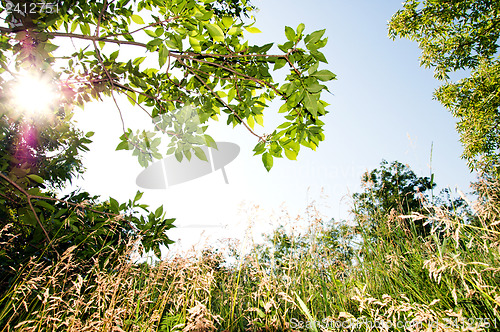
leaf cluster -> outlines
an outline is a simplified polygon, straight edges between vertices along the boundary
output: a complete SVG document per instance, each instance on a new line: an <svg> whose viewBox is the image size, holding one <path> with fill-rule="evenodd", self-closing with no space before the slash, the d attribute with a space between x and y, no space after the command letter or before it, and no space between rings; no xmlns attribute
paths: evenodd
<svg viewBox="0 0 500 332"><path fill-rule="evenodd" d="M7 281L11 276L9 268L19 266L32 257L52 261L66 248L77 246L79 258L86 259L103 250L123 250L125 242L140 241L139 252L152 250L160 257L160 245L171 243L165 232L172 227L173 219L166 219L162 207L151 213L147 206L138 202L142 195L138 192L133 200L121 204L113 198L104 200L84 192L75 192L59 199L55 191L83 171L80 155L91 141L91 132L85 135L74 127L71 120L73 106L84 107L87 102L111 97L115 102L118 112L122 114L117 98L121 96L151 119L153 129L133 131L123 123L123 134L116 149L131 150L143 167L172 153L178 159L196 157L206 159L200 145L215 146L215 141L206 133L208 122L224 118L228 125L242 125L258 142L253 152L261 157L267 170L271 169L274 158L296 159L301 145L314 150L324 138L323 129L327 103L321 100L322 92L329 92L326 84L336 77L331 71L319 67L328 62L321 50L326 44L325 29L306 34L304 24L285 28L286 42L277 46L278 54L271 54L275 44L251 45L245 39L245 33L260 33L251 15L254 8L247 0L106 0L93 1L73 0L68 1L56 0L58 11L21 15L16 12L8 13L0 27L0 77L1 119L0 208L2 227L11 229L13 237L4 238L12 245L0 253L6 263L2 267L2 280ZM51 115L33 122L9 103L8 96L23 70L44 77L59 87L63 99ZM281 102L280 112L286 121L269 134L257 134L256 125L264 126L264 112L275 99ZM59 54L59 46L73 40L74 53ZM277 71L285 71L286 77L283 83L274 82ZM7 9L7 2L0 2L0 12ZM130 50L141 51L141 56L131 56ZM160 144L164 137L168 138L168 144Z"/></svg>
<svg viewBox="0 0 500 332"><path fill-rule="evenodd" d="M81 153L88 150L88 146L91 142L92 132L86 134L76 129L71 121L71 113L66 114L64 107L58 108L44 119L32 118L15 112L4 104L4 111L0 118L0 194L0 244L0 291L12 282L23 265L32 259L48 263L56 261L63 252L72 247L77 248L74 255L77 260L89 260L95 257L106 257L108 252L122 252L131 242L136 244L138 253L151 252L161 258L160 247L173 243L165 233L173 227L173 219L167 219L161 207L150 213L148 206L139 202L142 195L139 191L133 199L121 204L112 197L105 201L100 197L78 190L61 197L58 191L84 171Z"/></svg>
<svg viewBox="0 0 500 332"><path fill-rule="evenodd" d="M241 125L259 140L254 150L257 155L261 153L265 168L271 170L273 158L285 156L289 159L295 160L301 145L314 150L324 138L322 117L326 115L328 104L320 99L322 91L329 91L325 83L336 78L329 70L319 68L320 63L328 63L320 49L326 45L325 29L305 35L303 23L295 29L285 27L286 42L278 46L281 54L269 54L274 44L249 45L243 34L261 32L250 19L254 7L245 0L180 0L102 1L92 2L75 0L61 3L59 12L52 14L43 13L31 19L33 28L28 30L0 27L4 43L0 43L0 73L10 60L20 67L52 68L56 61L62 68L52 73L56 79L63 82L74 104L82 106L89 101L107 96L124 95L139 110L145 112L152 120L155 129L134 134L124 126L124 135L118 149L132 150L141 165L146 166L155 159L161 159L166 154L175 154L178 159L189 156L201 145L209 145L213 140L205 138L204 142L194 142L189 135L180 139L154 122L160 117L167 116L186 106L197 109L200 124L224 116L228 125ZM280 110L286 121L269 134L257 134L255 124L264 125L264 111L275 98L283 101ZM72 38L88 45L68 56L56 57L54 52L62 40ZM283 85L274 81L273 74L286 66L289 72ZM167 137L172 143L165 152L158 148L157 138ZM127 55L130 47L144 51L144 56L133 58ZM11 23L14 18L9 16L6 21Z"/></svg>
<svg viewBox="0 0 500 332"><path fill-rule="evenodd" d="M422 51L421 65L434 68L436 78L444 82L442 86L436 90L435 97L458 118L457 129L464 148L463 158L467 159L470 169L484 173L493 173L498 175L499 158L498 111L500 104L497 96L499 80L498 70L500 63L498 53L500 30L500 5L499 1L481 0L449 1L424 1L410 0L403 3L403 8L394 15L389 24L389 34L392 38L401 37L416 41ZM455 72L462 73L466 77L454 83L450 78L450 74Z"/></svg>

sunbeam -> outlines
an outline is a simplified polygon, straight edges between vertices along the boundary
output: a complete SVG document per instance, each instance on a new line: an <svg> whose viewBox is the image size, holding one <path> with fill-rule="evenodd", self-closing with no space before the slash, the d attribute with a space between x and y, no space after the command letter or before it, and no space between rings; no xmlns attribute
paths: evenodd
<svg viewBox="0 0 500 332"><path fill-rule="evenodd" d="M11 101L17 112L22 113L27 116L42 115L47 115L51 109L58 103L59 95L53 84L48 79L30 74L23 74L17 79L12 88L12 97Z"/></svg>

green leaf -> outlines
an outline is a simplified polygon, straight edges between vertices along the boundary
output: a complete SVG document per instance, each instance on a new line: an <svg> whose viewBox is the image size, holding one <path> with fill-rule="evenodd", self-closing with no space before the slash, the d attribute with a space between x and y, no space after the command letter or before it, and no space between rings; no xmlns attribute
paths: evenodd
<svg viewBox="0 0 500 332"><path fill-rule="evenodd" d="M193 149L195 154L199 159L204 161L208 161L208 160L204 151L199 147L194 147Z"/></svg>
<svg viewBox="0 0 500 332"><path fill-rule="evenodd" d="M311 56L312 54L314 58L322 62L327 63L328 63L323 53L322 53L318 51L311 51Z"/></svg>
<svg viewBox="0 0 500 332"><path fill-rule="evenodd" d="M246 30L251 33L261 33L261 32L258 28L254 27L245 27Z"/></svg>
<svg viewBox="0 0 500 332"><path fill-rule="evenodd" d="M332 71L326 70L321 70L312 74L311 76L315 77L320 80L323 81L329 81L335 79L336 75L331 72Z"/></svg>
<svg viewBox="0 0 500 332"><path fill-rule="evenodd" d="M282 152L283 148L277 143L279 142L273 141L275 142L271 142L269 150L272 156L279 158L283 157L282 156Z"/></svg>
<svg viewBox="0 0 500 332"><path fill-rule="evenodd" d="M129 150L129 142L125 140L125 141L120 142L116 148L116 150L114 151L123 150Z"/></svg>
<svg viewBox="0 0 500 332"><path fill-rule="evenodd" d="M189 150L184 150L184 154L186 157L188 161L190 161L192 156L191 151Z"/></svg>
<svg viewBox="0 0 500 332"><path fill-rule="evenodd" d="M313 95L308 92L306 92L304 99L304 105L307 109L313 116L315 118L317 118L317 112L318 108L316 99Z"/></svg>
<svg viewBox="0 0 500 332"><path fill-rule="evenodd" d="M51 211L55 211L56 210L54 206L41 199L39 200L37 200L36 203L37 205L47 209Z"/></svg>
<svg viewBox="0 0 500 332"><path fill-rule="evenodd" d="M201 52L202 50L200 45L200 41L196 38L189 36L189 42L191 46L195 52Z"/></svg>
<svg viewBox="0 0 500 332"><path fill-rule="evenodd" d="M27 175L30 179L38 183L42 184L44 182L43 178L42 178L39 176L35 174L31 174Z"/></svg>
<svg viewBox="0 0 500 332"><path fill-rule="evenodd" d="M142 198L142 197L144 193L139 191L138 190L133 201L135 203Z"/></svg>
<svg viewBox="0 0 500 332"><path fill-rule="evenodd" d="M37 226L37 222L35 217L34 216L32 211L31 210L21 209L19 215L20 220L26 225Z"/></svg>
<svg viewBox="0 0 500 332"><path fill-rule="evenodd" d="M211 37L216 41L223 42L224 40L224 34L222 30L218 25L214 24L205 24L205 26Z"/></svg>
<svg viewBox="0 0 500 332"><path fill-rule="evenodd" d="M109 202L110 202L110 206L111 210L115 213L119 213L119 205L117 201L113 198L110 197Z"/></svg>
<svg viewBox="0 0 500 332"><path fill-rule="evenodd" d="M294 46L294 43L290 41L287 41L287 42L281 45L277 45L279 46L277 47L285 53L287 53L289 50L290 49Z"/></svg>
<svg viewBox="0 0 500 332"><path fill-rule="evenodd" d="M77 27L79 22L76 20L74 20L71 25L70 32L72 33L76 30L76 26Z"/></svg>
<svg viewBox="0 0 500 332"><path fill-rule="evenodd" d="M175 157L179 163L180 162L181 162L183 158L182 152L178 150L176 150L175 153Z"/></svg>
<svg viewBox="0 0 500 332"><path fill-rule="evenodd" d="M228 93L228 103L229 103L233 100L236 95L236 90L235 88L231 88Z"/></svg>
<svg viewBox="0 0 500 332"><path fill-rule="evenodd" d="M161 217L163 213L163 207L162 205L160 206L156 209L154 216L155 214L155 218L157 218L157 219Z"/></svg>
<svg viewBox="0 0 500 332"><path fill-rule="evenodd" d="M224 16L222 19L222 23L226 28L230 28L234 21L232 17L228 16Z"/></svg>
<svg viewBox="0 0 500 332"><path fill-rule="evenodd" d="M155 255L158 258L156 259L160 259L162 258L161 255L161 251L158 245L156 245L153 247L153 251Z"/></svg>
<svg viewBox="0 0 500 332"><path fill-rule="evenodd" d="M277 70L285 66L287 62L286 59L280 58L278 58L275 62L275 64L273 70Z"/></svg>
<svg viewBox="0 0 500 332"><path fill-rule="evenodd" d="M279 109L278 113L284 113L289 111L289 108L287 103L284 103Z"/></svg>
<svg viewBox="0 0 500 332"><path fill-rule="evenodd" d="M262 157L262 159L264 166L268 172L270 171L273 166L273 157L270 153L266 152L265 152Z"/></svg>
<svg viewBox="0 0 500 332"><path fill-rule="evenodd" d="M205 140L207 146L210 147L217 149L217 145L214 139L209 135L206 134L203 136Z"/></svg>
<svg viewBox="0 0 500 332"><path fill-rule="evenodd" d="M295 41L296 36L295 32L291 27L287 26L285 28L285 34L288 40L291 41Z"/></svg>
<svg viewBox="0 0 500 332"><path fill-rule="evenodd" d="M201 21L207 21L211 19L213 15L213 12L209 11L203 12L199 11L198 7L197 9L197 13L194 14L195 18Z"/></svg>
<svg viewBox="0 0 500 332"><path fill-rule="evenodd" d="M119 54L119 50L118 50L114 52L110 55L110 60L113 61L117 59L115 58L117 58Z"/></svg>
<svg viewBox="0 0 500 332"><path fill-rule="evenodd" d="M285 122L283 123L276 128L278 129L283 129L288 127L293 123L289 122Z"/></svg>
<svg viewBox="0 0 500 332"><path fill-rule="evenodd" d="M134 106L136 105L136 96L135 92L131 91L126 91L127 96L130 103Z"/></svg>
<svg viewBox="0 0 500 332"><path fill-rule="evenodd" d="M165 44L170 48L173 49L177 49L178 47L178 46L174 41L170 40L166 39L168 40L165 40Z"/></svg>
<svg viewBox="0 0 500 332"><path fill-rule="evenodd" d="M291 140L289 140L289 142L283 145L286 149L290 149L296 152L297 155L300 150L300 144L298 142Z"/></svg>
<svg viewBox="0 0 500 332"><path fill-rule="evenodd" d="M139 57L135 59L134 58L133 65L136 66L137 66L141 64L146 58L147 57Z"/></svg>
<svg viewBox="0 0 500 332"><path fill-rule="evenodd" d="M90 28L89 24L85 22L86 23L80 24L80 29L82 33L82 34L86 35L90 35Z"/></svg>
<svg viewBox="0 0 500 332"><path fill-rule="evenodd" d="M169 51L165 46L164 44L161 44L159 48L158 58L160 69L165 64L167 60L169 55Z"/></svg>
<svg viewBox="0 0 500 332"><path fill-rule="evenodd" d="M297 156L297 153L296 152L292 150L284 149L285 154L288 159L291 160L296 160Z"/></svg>
<svg viewBox="0 0 500 332"><path fill-rule="evenodd" d="M253 155L257 155L263 153L265 150L265 143L264 141L260 141L254 148L253 151L256 153Z"/></svg>
<svg viewBox="0 0 500 332"><path fill-rule="evenodd" d="M270 50L274 44L275 43L269 43L264 45L260 47L259 47L257 52L263 54L264 54Z"/></svg>
<svg viewBox="0 0 500 332"><path fill-rule="evenodd" d="M141 24L140 25L144 24L144 21L141 16L135 14L131 16L132 21L137 24Z"/></svg>
<svg viewBox="0 0 500 332"><path fill-rule="evenodd" d="M44 47L45 51L49 52L49 53L57 49L58 47L59 49L59 46L52 44L48 42L47 41L44 45Z"/></svg>
<svg viewBox="0 0 500 332"><path fill-rule="evenodd" d="M314 319L306 305L300 297L295 291L293 291L299 303L300 308L302 312L307 318L310 323L310 329L314 332L318 332L316 325L316 319Z"/></svg>
<svg viewBox="0 0 500 332"><path fill-rule="evenodd" d="M300 23L297 27L297 35L299 35L299 36L303 33L305 26L303 23Z"/></svg>
<svg viewBox="0 0 500 332"><path fill-rule="evenodd" d="M287 104L290 109L295 107L299 103L303 100L304 95L303 91L297 91L288 98L287 103Z"/></svg>
<svg viewBox="0 0 500 332"><path fill-rule="evenodd" d="M305 43L308 44L310 43L313 44L319 41L325 32L326 31L324 28L323 30L319 30L312 33L306 36L304 40Z"/></svg>
<svg viewBox="0 0 500 332"><path fill-rule="evenodd" d="M221 98L227 97L228 96L226 92L221 90L217 90L219 91L216 91L216 94Z"/></svg>
<svg viewBox="0 0 500 332"><path fill-rule="evenodd" d="M253 131L255 124L255 122L253 116L249 116L247 120L248 124Z"/></svg>
<svg viewBox="0 0 500 332"><path fill-rule="evenodd" d="M238 27L234 27L234 25L228 32L229 35L237 35L241 33L242 31L242 29Z"/></svg>
<svg viewBox="0 0 500 332"><path fill-rule="evenodd" d="M145 33L149 36L153 38L154 38L158 37L155 32L148 30L144 30Z"/></svg>
<svg viewBox="0 0 500 332"><path fill-rule="evenodd" d="M321 91L325 86L323 85L321 85L316 82L313 83L313 84L306 86L306 90L311 93L317 93Z"/></svg>
<svg viewBox="0 0 500 332"><path fill-rule="evenodd" d="M313 64L308 70L309 75L311 75L317 71L319 64L319 62L317 62Z"/></svg>
<svg viewBox="0 0 500 332"><path fill-rule="evenodd" d="M264 126L264 122L263 115L261 114L256 114L258 115L254 115L255 120L260 126Z"/></svg>

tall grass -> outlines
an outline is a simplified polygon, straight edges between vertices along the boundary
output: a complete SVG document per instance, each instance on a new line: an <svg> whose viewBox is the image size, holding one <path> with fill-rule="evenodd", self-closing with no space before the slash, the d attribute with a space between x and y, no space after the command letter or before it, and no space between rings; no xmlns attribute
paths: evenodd
<svg viewBox="0 0 500 332"><path fill-rule="evenodd" d="M301 232L285 226L272 233L265 244L254 245L250 251L243 252L233 245L223 248L210 248L180 256L175 256L154 265L130 263L130 254L109 253L107 258L75 263L74 255L76 247L68 249L56 263L49 264L33 260L18 272L19 277L0 299L0 331L343 331L464 331L500 330L499 312L500 304L500 188L496 183L480 183L478 188L480 193L479 201L471 206L475 212L474 218L456 210L430 206L426 215L401 216L394 212L381 220L376 241L363 232L363 225L336 224L325 221L312 206L298 223L309 225ZM412 226L411 220L423 217L432 229L427 237L420 236ZM350 245L357 240L361 245Z"/></svg>

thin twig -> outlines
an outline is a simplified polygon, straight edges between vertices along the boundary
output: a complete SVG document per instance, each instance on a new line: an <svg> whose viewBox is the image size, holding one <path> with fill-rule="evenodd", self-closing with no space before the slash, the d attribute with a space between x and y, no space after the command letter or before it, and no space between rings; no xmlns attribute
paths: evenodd
<svg viewBox="0 0 500 332"><path fill-rule="evenodd" d="M99 15L96 30L94 36L97 37L99 36L99 32L101 24L102 17L107 7L107 0L104 0L102 9Z"/></svg>
<svg viewBox="0 0 500 332"><path fill-rule="evenodd" d="M180 17L181 16L176 16L166 20L153 23L135 30L131 32L127 32L114 34L106 35L106 38L113 37L121 36L126 35L131 35L135 33L157 25L163 25L164 23L168 23Z"/></svg>

